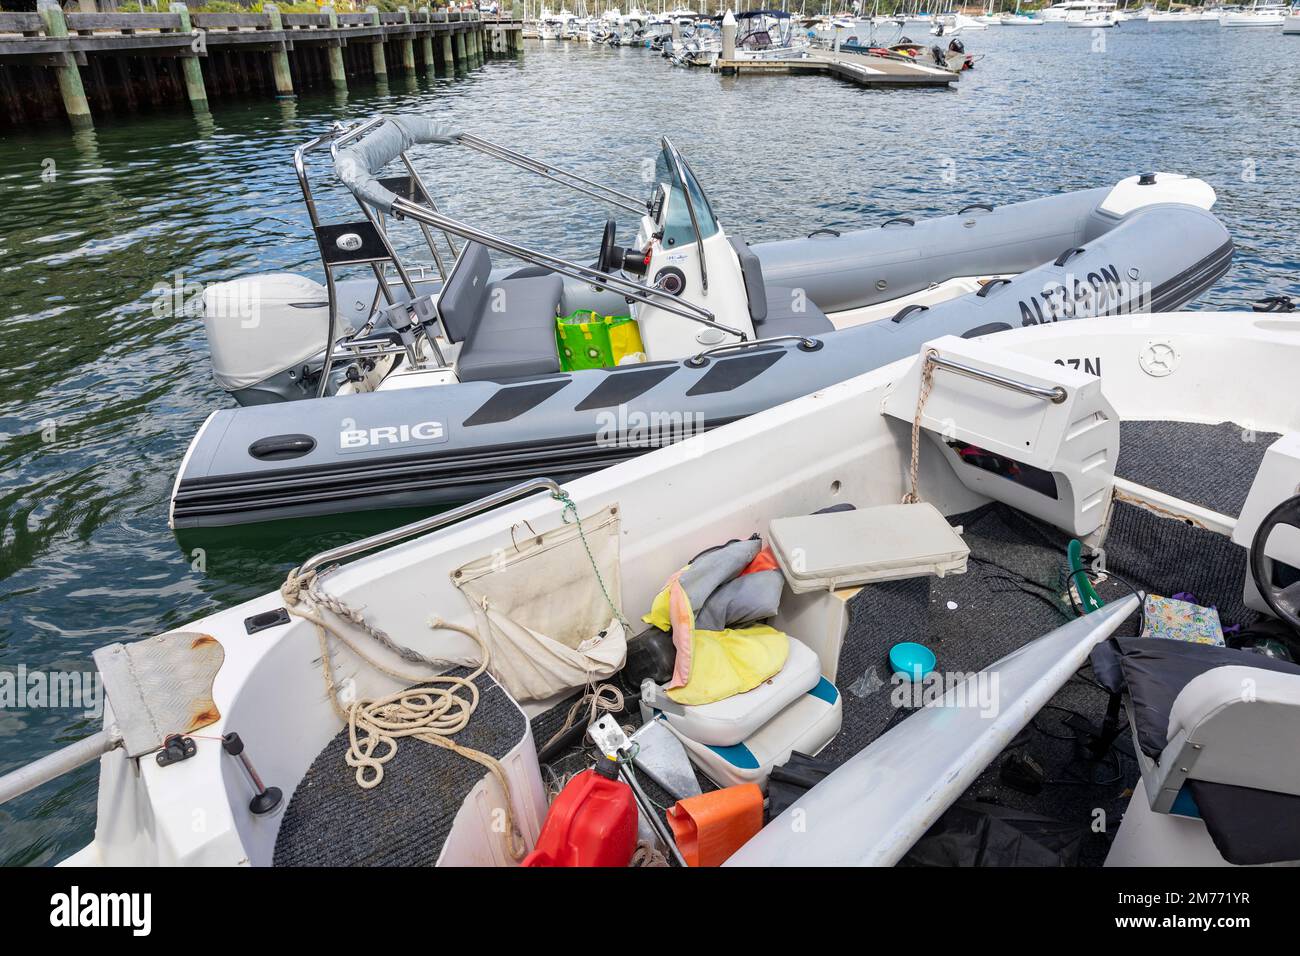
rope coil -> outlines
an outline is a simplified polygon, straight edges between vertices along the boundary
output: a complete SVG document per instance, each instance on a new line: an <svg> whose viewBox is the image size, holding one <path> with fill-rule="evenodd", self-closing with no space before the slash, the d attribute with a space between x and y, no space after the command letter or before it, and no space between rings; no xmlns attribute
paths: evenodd
<svg viewBox="0 0 1300 956"><path fill-rule="evenodd" d="M360 611L322 590L315 571L300 575L297 568L290 572L280 590L289 613L313 623L317 634L326 694L334 710L348 728L349 747L345 760L354 769L357 785L364 789L374 789L383 780L385 764L396 756L399 739L414 738L451 751L488 769L503 791L506 849L514 860L520 860L528 850L513 818L509 782L501 765L492 755L456 743L451 737L467 727L479 703L479 689L475 680L487 670L490 656L488 647L475 630L434 617L428 622L431 628L457 631L473 639L481 651L480 663L468 676L406 674L380 663L355 643L340 627L325 618L324 611L355 627L402 660L434 669L455 662L435 660L394 642L385 632L368 622ZM379 672L414 686L378 699L351 701L346 710L340 702L329 641L330 635Z"/></svg>

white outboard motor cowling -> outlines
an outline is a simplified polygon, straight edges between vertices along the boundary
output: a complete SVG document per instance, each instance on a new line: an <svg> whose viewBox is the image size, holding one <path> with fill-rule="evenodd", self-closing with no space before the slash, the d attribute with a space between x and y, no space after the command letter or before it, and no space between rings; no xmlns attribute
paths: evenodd
<svg viewBox="0 0 1300 956"><path fill-rule="evenodd" d="M325 286L307 277L286 273L274 273L214 284L203 292L203 317L215 377L219 385L244 405L260 404L307 396L302 394L301 372L304 365L319 366L328 335L328 293Z"/></svg>

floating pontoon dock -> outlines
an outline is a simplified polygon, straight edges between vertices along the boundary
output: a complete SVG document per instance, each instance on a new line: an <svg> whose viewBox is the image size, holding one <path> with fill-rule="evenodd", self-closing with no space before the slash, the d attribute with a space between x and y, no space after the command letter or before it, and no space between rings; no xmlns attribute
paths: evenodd
<svg viewBox="0 0 1300 956"><path fill-rule="evenodd" d="M948 70L926 65L881 57L829 50L818 50L803 58L756 60L717 59L713 66L714 71L731 74L750 73L765 74L826 73L868 87L945 87L957 82L959 75Z"/></svg>

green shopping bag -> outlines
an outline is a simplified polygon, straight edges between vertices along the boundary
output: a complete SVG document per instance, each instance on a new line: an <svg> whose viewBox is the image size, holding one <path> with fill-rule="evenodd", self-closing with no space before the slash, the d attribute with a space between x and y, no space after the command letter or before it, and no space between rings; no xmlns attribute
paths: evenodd
<svg viewBox="0 0 1300 956"><path fill-rule="evenodd" d="M637 324L630 316L603 316L591 310L581 310L557 318L557 346L561 367L565 371L614 367L627 355L644 351Z"/></svg>

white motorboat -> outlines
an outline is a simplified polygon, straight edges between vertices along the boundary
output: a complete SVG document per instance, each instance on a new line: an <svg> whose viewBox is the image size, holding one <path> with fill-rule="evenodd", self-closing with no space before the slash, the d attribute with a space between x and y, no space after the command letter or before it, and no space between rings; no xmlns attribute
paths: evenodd
<svg viewBox="0 0 1300 956"><path fill-rule="evenodd" d="M1098 14L1110 14L1118 22L1117 4L1108 0L1068 0L1040 11L1039 15L1045 22L1070 23L1094 18Z"/></svg>
<svg viewBox="0 0 1300 956"><path fill-rule="evenodd" d="M1010 27L1031 27L1044 25L1045 21L1034 16L1016 13L1004 13L999 17L1000 25Z"/></svg>
<svg viewBox="0 0 1300 956"><path fill-rule="evenodd" d="M1119 22L1113 12L1096 10L1088 12L1077 18L1066 19L1065 24L1068 28L1100 29L1117 27Z"/></svg>
<svg viewBox="0 0 1300 956"><path fill-rule="evenodd" d="M1225 9L1219 16L1219 25L1226 28L1269 29L1282 26L1287 17L1286 7L1280 4L1270 3L1261 4L1257 2L1251 6L1238 9Z"/></svg>
<svg viewBox="0 0 1300 956"><path fill-rule="evenodd" d="M575 15L564 7L557 13L552 13L544 7L539 17L538 34L540 40L555 40L572 39L576 36Z"/></svg>
<svg viewBox="0 0 1300 956"><path fill-rule="evenodd" d="M988 29L988 24L976 18L957 13L945 16L937 16L931 24L929 32L932 36L947 37L957 36L963 33L982 31Z"/></svg>
<svg viewBox="0 0 1300 956"><path fill-rule="evenodd" d="M1300 7L1293 7L1286 17L1283 26L1283 34L1290 35L1300 35Z"/></svg>
<svg viewBox="0 0 1300 956"><path fill-rule="evenodd" d="M1210 22L1202 15L1203 11L1198 8L1185 8L1180 10L1168 9L1163 11L1153 10L1147 17L1148 22L1154 24L1181 23L1199 23Z"/></svg>
<svg viewBox="0 0 1300 956"><path fill-rule="evenodd" d="M797 30L795 20L787 13L775 10L742 12L734 15L737 30L734 54L734 59L755 61L798 59L807 58L810 44L807 35ZM727 21L723 19L724 30Z"/></svg>
<svg viewBox="0 0 1300 956"><path fill-rule="evenodd" d="M763 783L798 753L818 761L820 781L797 791L726 848L728 866L875 865L928 861L978 778L1021 753L1052 754L1050 773L1084 781L1078 792L1054 789L1052 807L1082 829L1103 807L1107 865L1293 864L1300 855L1300 774L1293 756L1300 727L1300 667L1275 653L1296 644L1300 615L1282 569L1300 566L1300 415L1286 387L1300 362L1300 320L1285 315L1197 313L1097 319L925 342L917 353L832 387L564 485L537 478L481 502L306 559L278 590L140 642L96 651L108 698L102 731L0 781L0 801L97 758L99 795L94 839L64 863L79 865L563 864L534 857L551 801L572 773L606 758L636 798L648 846L681 863L661 809L707 788ZM757 618L767 623L732 635L773 649L757 680L705 693L698 653L680 672L679 651L712 640L705 615L722 627ZM748 607L711 604L714 585L751 566L764 590ZM931 650L929 662L891 672L886 659L903 640ZM1040 845L1034 862L1078 860Z"/></svg>

